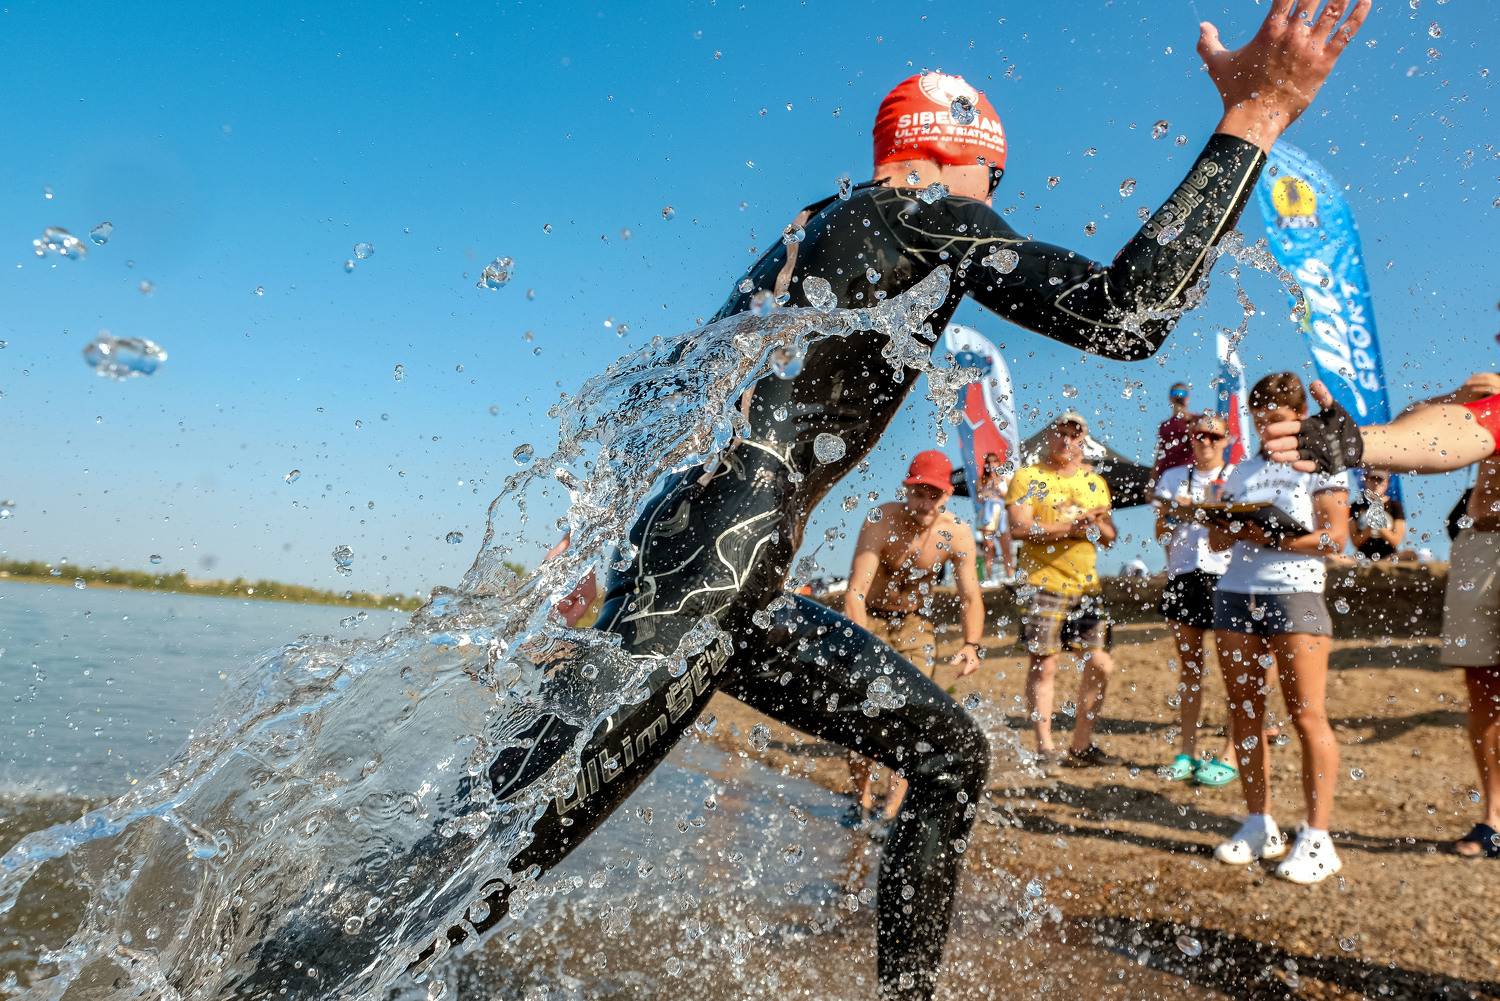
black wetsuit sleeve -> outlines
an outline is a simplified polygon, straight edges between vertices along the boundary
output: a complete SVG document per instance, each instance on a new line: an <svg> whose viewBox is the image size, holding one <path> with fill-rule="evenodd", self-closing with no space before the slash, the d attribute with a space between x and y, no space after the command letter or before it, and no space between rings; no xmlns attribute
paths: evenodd
<svg viewBox="0 0 1500 1001"><path fill-rule="evenodd" d="M958 227L971 247L958 267L965 292L997 315L1082 350L1120 360L1139 360L1157 352L1188 302L1188 294L1212 258L1211 248L1235 225L1266 159L1258 147L1235 137L1215 133L1180 185L1107 266L1064 248L1020 237L989 207L978 201L953 199Z"/></svg>

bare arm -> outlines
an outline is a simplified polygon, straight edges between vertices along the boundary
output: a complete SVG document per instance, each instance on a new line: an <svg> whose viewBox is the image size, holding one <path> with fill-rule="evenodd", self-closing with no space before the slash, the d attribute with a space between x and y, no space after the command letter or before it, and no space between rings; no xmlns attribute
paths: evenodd
<svg viewBox="0 0 1500 1001"><path fill-rule="evenodd" d="M1091 513L1089 517L1093 527L1097 529L1098 537L1094 540L1096 544L1106 548L1111 547L1117 539L1117 529L1113 522L1111 510L1105 508Z"/></svg>
<svg viewBox="0 0 1500 1001"><path fill-rule="evenodd" d="M1275 548L1285 552L1322 556L1335 554L1343 550L1349 539L1349 504L1347 490L1329 490L1317 493L1313 499L1316 528L1312 533L1283 539Z"/></svg>
<svg viewBox="0 0 1500 1001"><path fill-rule="evenodd" d="M1066 522L1044 522L1035 520L1033 504L1015 503L1007 506L1013 534L1024 541L1035 542L1044 542L1075 538L1082 538L1088 526L1088 519L1084 517Z"/></svg>
<svg viewBox="0 0 1500 1001"><path fill-rule="evenodd" d="M868 628L867 596L874 582L879 566L879 550L882 543L882 534L888 531L881 523L866 520L863 524L857 541L844 602L844 615L861 628Z"/></svg>
<svg viewBox="0 0 1500 1001"><path fill-rule="evenodd" d="M1323 411L1315 417L1273 424L1267 430L1265 446L1273 460L1292 463L1298 470L1335 472L1356 464L1408 473L1433 473L1458 469L1492 456L1496 448L1496 437L1481 425L1470 410L1458 404L1430 404L1410 409L1389 424L1357 428L1321 382L1313 382L1312 391Z"/></svg>
<svg viewBox="0 0 1500 1001"><path fill-rule="evenodd" d="M966 526L960 525L954 532L954 552L953 557L955 580L960 602L964 645L951 661L961 667L959 677L964 677L979 669L980 663L980 647L984 634L984 612L982 594L978 581L976 554L977 545L973 532Z"/></svg>

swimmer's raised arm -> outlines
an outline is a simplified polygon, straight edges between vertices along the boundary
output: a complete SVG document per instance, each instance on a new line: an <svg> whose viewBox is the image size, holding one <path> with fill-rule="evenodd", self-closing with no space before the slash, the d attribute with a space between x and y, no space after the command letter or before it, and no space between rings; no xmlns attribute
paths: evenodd
<svg viewBox="0 0 1500 1001"><path fill-rule="evenodd" d="M1156 353L1186 305L1186 294L1213 259L1207 250L1235 225L1273 143L1307 108L1369 12L1371 0L1359 0L1340 26L1347 3L1335 0L1318 13L1318 0L1277 0L1256 35L1238 50L1225 49L1213 24L1201 24L1198 50L1224 104L1224 116L1185 178L1107 266L1063 247L1020 237L987 206L970 203L957 211L965 240L946 240L940 249L952 251L954 243L973 243L981 252L967 266L966 287L976 300L999 316L1080 349L1120 360L1138 360ZM929 233L945 229L919 219L912 228ZM988 201L959 184L954 192ZM948 169L943 180L977 168Z"/></svg>

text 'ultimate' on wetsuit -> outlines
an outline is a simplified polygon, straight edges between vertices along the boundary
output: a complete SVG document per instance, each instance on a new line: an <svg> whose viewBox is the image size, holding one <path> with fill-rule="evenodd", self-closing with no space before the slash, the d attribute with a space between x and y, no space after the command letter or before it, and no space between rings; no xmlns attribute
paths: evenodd
<svg viewBox="0 0 1500 1001"><path fill-rule="evenodd" d="M878 973L884 998L931 998L937 981L961 858L984 786L989 754L985 734L947 694L880 642L841 616L804 598L787 598L766 628L752 619L780 596L809 515L820 499L872 449L916 381L914 370L900 383L882 353L887 337L869 332L812 342L794 379L764 378L751 391L748 433L714 463L673 474L629 534L638 551L631 569L611 575L597 628L614 632L631 655L672 655L683 635L707 614L728 634L695 657L680 678L659 667L647 682L648 699L620 709L590 736L573 792L552 801L512 868L548 870L568 854L637 787L720 689L788 726L867 756L907 778L910 792L885 846L878 887ZM745 311L757 290L789 294L791 305L808 305L802 282L815 275L831 283L841 307L854 308L903 293L943 264L953 269L949 292L930 318L934 334L940 333L966 295L1005 319L1088 352L1122 360L1145 359L1159 348L1174 323L1170 317L1130 321L1129 315L1177 309L1204 266L1211 247L1235 222L1265 159L1256 146L1215 134L1173 194L1109 265L1018 235L986 203L954 196L928 203L881 180L811 205L797 217L804 239L774 247L752 267L716 319ZM506 800L538 780L572 746L577 730L549 715L522 734L529 746L503 753L489 769L495 792ZM821 432L837 434L847 445L843 458L827 464L813 459L813 439ZM885 677L895 697L872 718L863 710L871 680ZM508 886L497 878L480 932L502 919ZM293 986L298 972L285 967L282 978L259 981Z"/></svg>

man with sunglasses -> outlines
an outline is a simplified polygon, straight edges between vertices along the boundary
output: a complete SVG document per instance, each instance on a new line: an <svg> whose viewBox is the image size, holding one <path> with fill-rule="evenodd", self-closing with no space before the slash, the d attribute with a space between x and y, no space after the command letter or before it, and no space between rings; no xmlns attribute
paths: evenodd
<svg viewBox="0 0 1500 1001"><path fill-rule="evenodd" d="M1008 490L1009 510L1014 535L1022 541L1019 562L1023 608L1022 639L1031 658L1026 693L1040 763L1044 768L1057 761L1070 768L1121 764L1092 741L1094 725L1102 709L1113 662L1110 649L1112 628L1103 604L1097 566L1097 545L1112 546L1116 535L1107 483L1085 463L1083 448L1089 430L1085 417L1073 410L1059 415L1049 426L1039 462L1019 469ZM1053 746L1052 719L1057 658L1066 649L1081 654L1082 670L1072 745L1061 759Z"/></svg>

